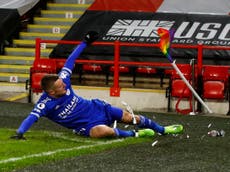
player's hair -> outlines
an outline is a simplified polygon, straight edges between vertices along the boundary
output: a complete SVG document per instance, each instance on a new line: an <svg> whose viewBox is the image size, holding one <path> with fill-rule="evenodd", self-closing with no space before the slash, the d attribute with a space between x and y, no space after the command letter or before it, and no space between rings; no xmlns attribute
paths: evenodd
<svg viewBox="0 0 230 172"><path fill-rule="evenodd" d="M44 76L41 81L41 88L46 92L47 92L51 89L52 89L53 86L55 81L60 78L58 76L57 74L48 74Z"/></svg>

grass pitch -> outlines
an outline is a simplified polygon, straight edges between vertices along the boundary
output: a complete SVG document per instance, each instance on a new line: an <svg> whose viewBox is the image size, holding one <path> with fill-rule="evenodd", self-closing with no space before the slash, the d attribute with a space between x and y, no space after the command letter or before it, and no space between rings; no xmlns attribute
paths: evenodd
<svg viewBox="0 0 230 172"><path fill-rule="evenodd" d="M27 133L27 140L13 140L8 138L16 132L9 129L0 129L0 137L3 139L0 143L0 154L2 155L0 158L0 167L1 171L9 171L21 168L38 164L41 164L66 158L71 157L78 156L86 154L90 154L117 147L127 145L128 139L95 139L83 138L67 132L59 132L49 131L33 130ZM134 144L140 142L141 139L137 140L129 139L130 143Z"/></svg>
<svg viewBox="0 0 230 172"><path fill-rule="evenodd" d="M44 118L40 119L31 129L26 135L27 140L22 140L18 141L9 139L24 118L31 109L33 105L25 104L15 104L4 102L0 102L1 106L0 119L0 171L36 172L45 171L49 172L66 171L70 172L83 171L96 171L100 172L109 171L143 171L182 172L186 171L199 172L209 171L210 172L228 172L230 168L230 152L229 147L230 139L229 135L230 131L230 118L209 117L204 115L188 116L178 115L172 114L168 115L164 114L146 113L142 113L163 125L167 125L179 123L184 125L184 133L179 135L170 135L162 136L158 135L153 138L145 139L136 138L118 139L92 139L76 136L70 131L50 122ZM226 132L225 137L209 137L206 133L212 129L223 130ZM122 128L128 126L118 125ZM156 145L152 145L155 141ZM129 125L128 129L131 129Z"/></svg>

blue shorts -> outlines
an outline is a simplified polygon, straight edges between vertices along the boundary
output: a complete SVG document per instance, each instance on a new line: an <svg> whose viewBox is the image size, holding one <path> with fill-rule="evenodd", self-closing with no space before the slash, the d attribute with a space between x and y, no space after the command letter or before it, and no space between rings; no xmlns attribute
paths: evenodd
<svg viewBox="0 0 230 172"><path fill-rule="evenodd" d="M123 113L123 111L122 109L111 105L103 101L98 99L93 99L95 100L92 100L94 107L92 113L92 115L89 121L84 127L80 128L80 131L78 128L76 132L81 135L85 136L89 136L91 128L95 127L93 126L102 125L111 126L114 122L115 120L120 121L121 121Z"/></svg>

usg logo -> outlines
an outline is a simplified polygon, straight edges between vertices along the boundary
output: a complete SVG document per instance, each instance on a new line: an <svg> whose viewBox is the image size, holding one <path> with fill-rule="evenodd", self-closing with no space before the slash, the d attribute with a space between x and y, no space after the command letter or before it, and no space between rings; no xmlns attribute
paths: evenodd
<svg viewBox="0 0 230 172"><path fill-rule="evenodd" d="M164 28L168 30L174 27L175 31L173 43L192 44L198 44L215 45L219 45L230 46L230 23L225 23L209 22L205 23L193 21L184 21L180 22L172 21L150 20L136 20L118 19L111 27L103 38L103 40L114 41L116 40L134 42L146 42L155 43L159 42L159 37L157 33L157 28Z"/></svg>

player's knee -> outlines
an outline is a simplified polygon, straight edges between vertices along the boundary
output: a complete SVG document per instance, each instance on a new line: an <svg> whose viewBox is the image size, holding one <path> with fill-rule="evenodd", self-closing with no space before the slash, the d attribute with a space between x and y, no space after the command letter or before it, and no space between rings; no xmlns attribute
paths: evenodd
<svg viewBox="0 0 230 172"><path fill-rule="evenodd" d="M132 123L133 121L133 115L126 111L123 111L122 121L126 123ZM135 117L138 124L140 120L140 119L139 115L135 115Z"/></svg>
<svg viewBox="0 0 230 172"><path fill-rule="evenodd" d="M90 137L95 138L111 137L114 137L115 135L115 133L113 129L107 126L103 125L101 125L93 127L90 131Z"/></svg>
<svg viewBox="0 0 230 172"><path fill-rule="evenodd" d="M132 122L132 116L129 112L125 111L123 111L122 121L126 123L128 123Z"/></svg>

